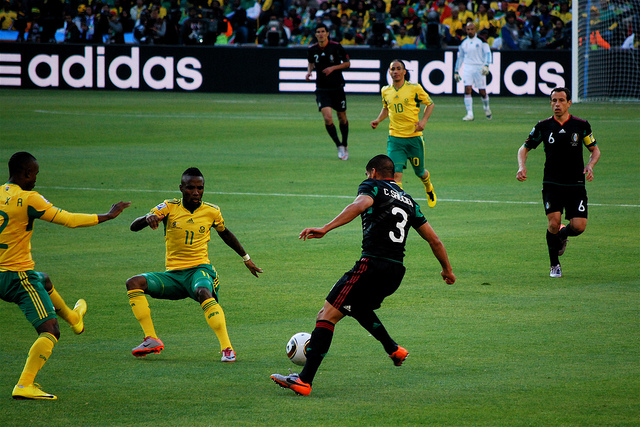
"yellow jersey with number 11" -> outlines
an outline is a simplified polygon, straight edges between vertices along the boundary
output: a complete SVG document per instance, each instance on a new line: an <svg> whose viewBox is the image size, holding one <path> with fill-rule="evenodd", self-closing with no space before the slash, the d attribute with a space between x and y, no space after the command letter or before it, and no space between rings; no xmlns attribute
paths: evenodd
<svg viewBox="0 0 640 427"><path fill-rule="evenodd" d="M192 212L183 206L182 200L174 199L165 201L152 209L150 213L159 216L163 216L166 250L166 270L171 270L191 268L203 264L211 264L208 255L208 243L210 239L210 229L214 228L218 233L225 230L224 221L218 206L204 202Z"/></svg>

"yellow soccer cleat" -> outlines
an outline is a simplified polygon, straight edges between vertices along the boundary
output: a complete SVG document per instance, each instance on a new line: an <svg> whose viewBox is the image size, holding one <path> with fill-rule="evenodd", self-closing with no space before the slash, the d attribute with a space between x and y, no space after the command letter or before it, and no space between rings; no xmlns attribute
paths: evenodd
<svg viewBox="0 0 640 427"><path fill-rule="evenodd" d="M427 199L427 203L430 208L436 207L437 199L434 189L431 190L433 191L427 192L426 191Z"/></svg>
<svg viewBox="0 0 640 427"><path fill-rule="evenodd" d="M43 400L56 400L57 396L45 392L41 390L39 385L35 383L27 386L16 385L13 390L12 397L18 400L34 399Z"/></svg>
<svg viewBox="0 0 640 427"><path fill-rule="evenodd" d="M78 322L71 326L74 333L78 335L84 332L84 326L83 319L86 313L87 309L87 302L83 299L79 299L74 306L73 311L77 313L79 318Z"/></svg>

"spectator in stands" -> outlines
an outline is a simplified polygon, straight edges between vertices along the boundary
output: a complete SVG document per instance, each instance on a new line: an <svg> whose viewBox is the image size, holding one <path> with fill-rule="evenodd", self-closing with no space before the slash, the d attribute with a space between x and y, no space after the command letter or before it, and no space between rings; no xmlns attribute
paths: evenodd
<svg viewBox="0 0 640 427"><path fill-rule="evenodd" d="M552 16L555 16L562 20L565 25L572 21L572 15L570 10L568 0L562 0L559 6L559 10L553 10L551 13Z"/></svg>
<svg viewBox="0 0 640 427"><path fill-rule="evenodd" d="M147 9L146 5L144 4L144 0L136 0L136 4L132 7L130 9L130 18L134 21L136 26L140 25L139 21L142 13L144 11Z"/></svg>
<svg viewBox="0 0 640 427"><path fill-rule="evenodd" d="M564 30L564 22L560 19L556 19L553 29L551 38L544 48L547 49L564 49L570 47L570 42L567 35Z"/></svg>
<svg viewBox="0 0 640 427"><path fill-rule="evenodd" d="M516 16L515 12L509 11L506 15L506 22L501 30L501 37L502 41L501 50L519 50L519 33L520 29L517 23Z"/></svg>
<svg viewBox="0 0 640 427"><path fill-rule="evenodd" d="M445 47L445 41L448 31L447 27L443 24L440 23L440 19L437 12L432 10L427 15L427 24L423 26L419 41L425 49L441 49Z"/></svg>
<svg viewBox="0 0 640 427"><path fill-rule="evenodd" d="M489 10L488 4L483 2L478 5L477 12L474 19L474 21L479 32L480 30L488 26L488 8Z"/></svg>
<svg viewBox="0 0 640 427"><path fill-rule="evenodd" d="M552 35L551 28L551 24L547 25L540 25L538 29L538 36L536 45L536 49L542 49L546 48L546 46L551 40Z"/></svg>
<svg viewBox="0 0 640 427"><path fill-rule="evenodd" d="M3 6L2 11L0 11L0 30L8 30L12 29L13 23L17 18L17 13L11 9L11 3L7 0L5 0Z"/></svg>
<svg viewBox="0 0 640 427"><path fill-rule="evenodd" d="M65 43L79 43L82 39L80 30L77 25L73 21L73 16L68 12L65 16L64 39Z"/></svg>
<svg viewBox="0 0 640 427"><path fill-rule="evenodd" d="M459 19L459 10L457 6L451 9L451 16L443 20L443 24L448 27L449 34L447 38L447 44L450 45L456 46L460 44L464 36L465 36L462 23Z"/></svg>
<svg viewBox="0 0 640 427"><path fill-rule="evenodd" d="M31 8L31 12L28 18L28 22L27 27L28 29L27 42L36 43L41 43L41 38L42 28L39 22L40 20L40 12L39 8Z"/></svg>
<svg viewBox="0 0 640 427"><path fill-rule="evenodd" d="M118 18L119 22L122 24L124 33L132 33L135 26L135 21L131 18L129 9L125 8L122 8Z"/></svg>
<svg viewBox="0 0 640 427"><path fill-rule="evenodd" d="M407 35L407 31L406 26L402 25L398 28L398 33L395 37L395 42L392 47L401 48L415 48L416 37Z"/></svg>
<svg viewBox="0 0 640 427"><path fill-rule="evenodd" d="M475 17L473 12L467 9L467 1L465 0L459 0L457 4L458 4L459 14L459 18L463 25L464 26L470 21L474 22L475 18Z"/></svg>
<svg viewBox="0 0 640 427"><path fill-rule="evenodd" d="M541 25L547 26L552 25L552 16L546 3L542 3L540 6L538 15L540 19L541 23Z"/></svg>

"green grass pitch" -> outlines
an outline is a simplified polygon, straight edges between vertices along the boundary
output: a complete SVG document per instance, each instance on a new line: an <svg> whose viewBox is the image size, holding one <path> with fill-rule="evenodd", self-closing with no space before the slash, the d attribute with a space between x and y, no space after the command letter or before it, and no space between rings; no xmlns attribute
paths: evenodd
<svg viewBox="0 0 640 427"><path fill-rule="evenodd" d="M552 114L547 99L491 98L494 121L483 119L479 98L475 96L476 121L464 124L462 98L433 97L437 107L426 128L427 163L438 197L437 208L428 209L420 181L410 173L405 174L405 189L422 203L425 214L446 245L458 282L448 287L440 278L438 264L425 243L413 232L407 246L407 274L400 289L377 312L394 338L411 352L406 364L395 368L379 344L349 317L337 326L333 344L317 376L311 396L304 398L275 386L268 375L299 369L285 358L285 343L294 332L313 330L315 316L332 284L358 259L361 237L359 219L319 240L301 242L296 237L304 227L324 225L354 198L368 158L386 151L387 121L374 131L368 124L381 110L379 96L349 96L350 160L339 161L311 95L243 95L1 90L0 173L8 176L6 164L11 153L27 149L39 159L41 169L36 188L57 206L76 212L106 212L113 201L130 200L133 205L115 220L93 228L72 230L38 221L32 241L37 270L47 272L69 306L82 296L88 303L85 333L75 337L63 321L61 339L36 381L60 399L54 402L14 401L10 396L36 335L15 304L0 303L0 425L88 425L185 426L224 424L251 425L636 426L640 418L640 231L640 181L637 104L575 104L570 112L591 122L603 156L589 185L589 224L584 235L572 239L562 259L564 278L549 279L545 237L546 222L540 196L544 152L540 149L530 152L528 182L516 181L516 152L536 122ZM221 277L220 297L239 362L221 364L218 343L196 302L149 300L156 329L166 346L163 353L136 360L129 351L142 340L142 331L128 305L124 283L133 274L164 269L164 248L161 230L130 233L129 223L165 198L177 197L180 174L189 166L199 166L206 178L205 199L220 206L226 222L265 273L256 280L214 233L209 254Z"/></svg>

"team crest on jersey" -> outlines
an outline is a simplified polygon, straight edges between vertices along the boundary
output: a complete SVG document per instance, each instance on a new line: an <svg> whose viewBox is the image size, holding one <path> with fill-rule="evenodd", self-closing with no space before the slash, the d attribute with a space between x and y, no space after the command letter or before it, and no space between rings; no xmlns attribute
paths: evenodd
<svg viewBox="0 0 640 427"><path fill-rule="evenodd" d="M164 202L163 202L156 206L157 211L158 210L161 210L167 207L167 204Z"/></svg>
<svg viewBox="0 0 640 427"><path fill-rule="evenodd" d="M575 147L576 146L579 144L578 139L579 141L579 136L577 133L573 133L571 137L571 146Z"/></svg>

